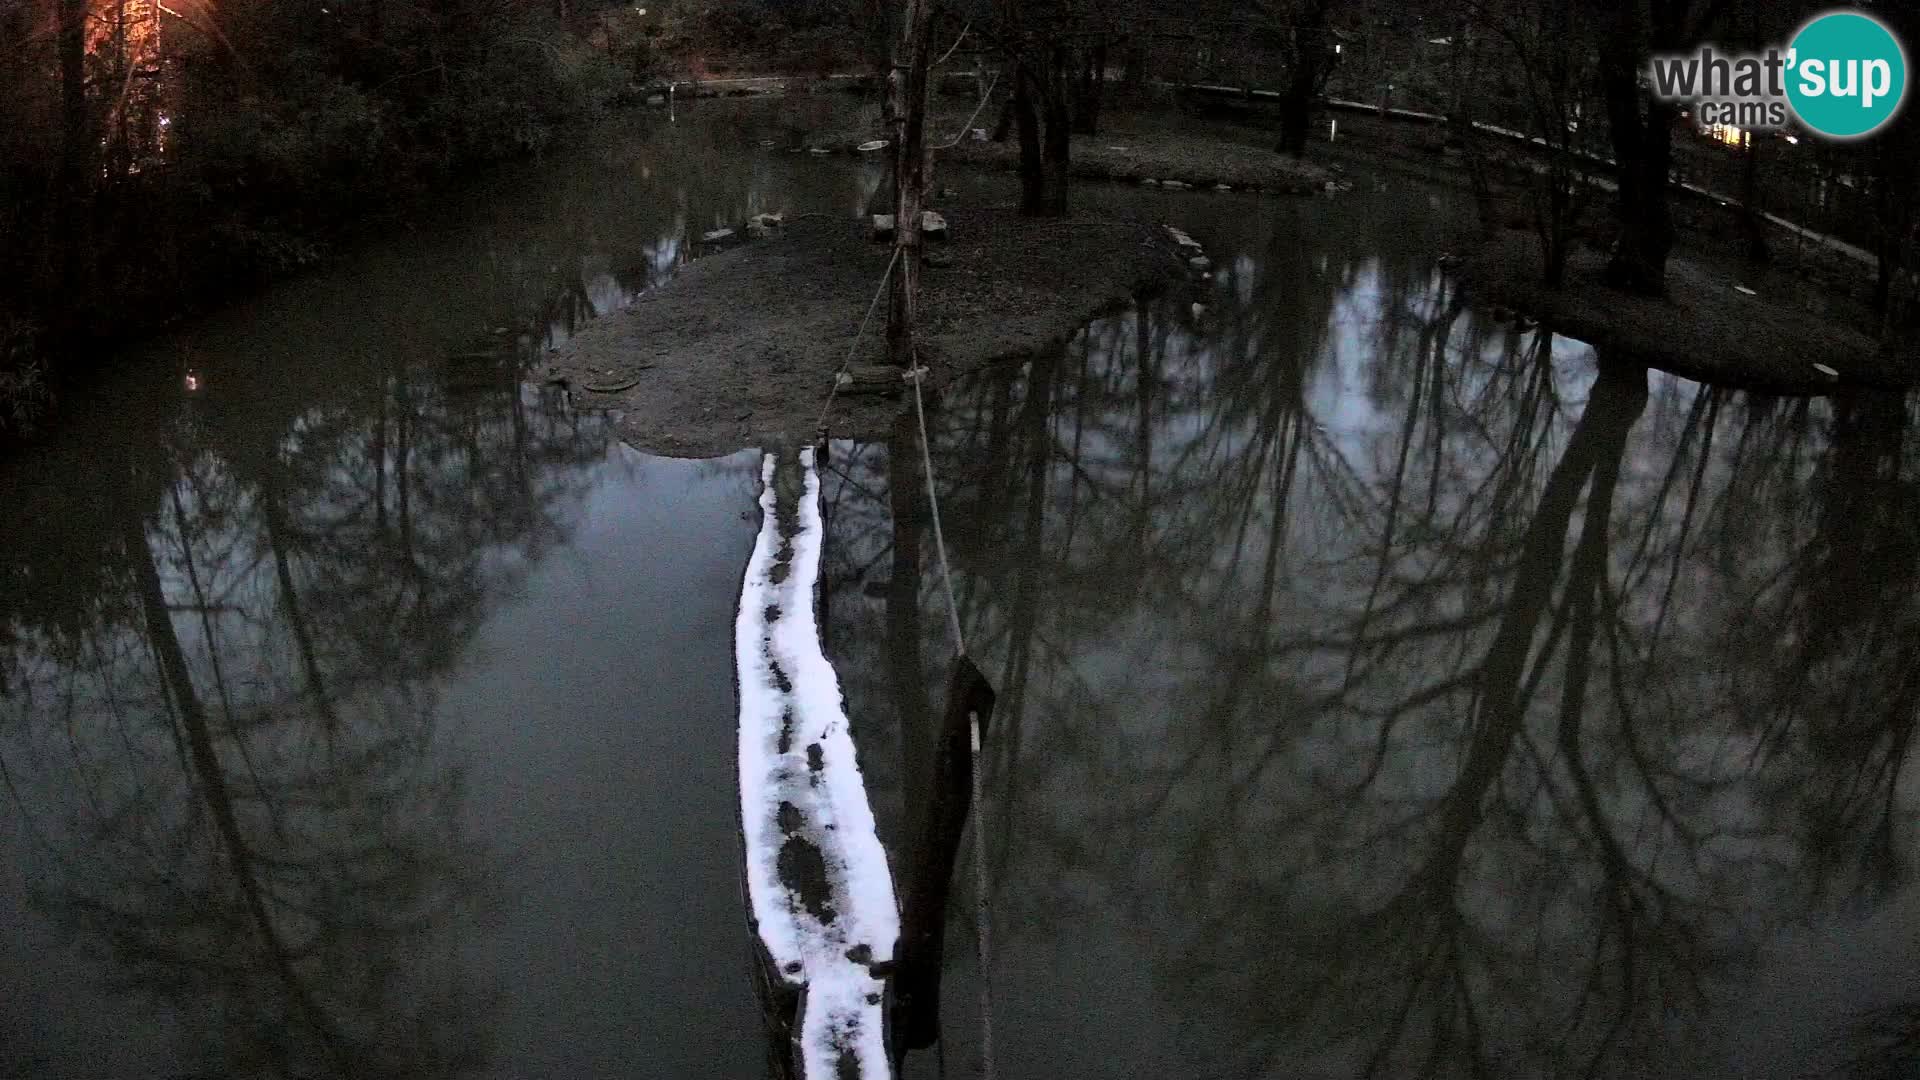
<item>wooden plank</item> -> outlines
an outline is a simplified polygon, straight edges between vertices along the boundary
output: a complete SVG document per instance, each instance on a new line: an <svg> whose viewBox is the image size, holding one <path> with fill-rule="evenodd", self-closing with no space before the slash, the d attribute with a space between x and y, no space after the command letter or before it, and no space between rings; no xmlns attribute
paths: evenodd
<svg viewBox="0 0 1920 1080"><path fill-rule="evenodd" d="M895 973L895 1004L891 1023L897 1052L930 1047L939 1037L939 1004L946 916L954 866L969 812L973 761L970 726L977 721L984 740L995 702L995 691L971 660L962 655L954 660L948 681L946 707L930 767L927 808L916 830Z"/></svg>

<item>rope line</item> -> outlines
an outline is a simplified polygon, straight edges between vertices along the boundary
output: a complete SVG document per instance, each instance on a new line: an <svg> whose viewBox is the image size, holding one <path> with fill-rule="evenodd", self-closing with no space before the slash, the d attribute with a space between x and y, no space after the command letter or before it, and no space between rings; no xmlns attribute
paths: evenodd
<svg viewBox="0 0 1920 1080"><path fill-rule="evenodd" d="M951 47L938 60L933 62L932 69L945 64L964 41L971 26L971 20L968 19Z"/></svg>
<svg viewBox="0 0 1920 1080"><path fill-rule="evenodd" d="M976 942L979 972L981 1043L981 1075L990 1080L995 1076L992 1030L992 997L990 963L990 932L983 789L982 736L978 714L969 714L969 733L971 753L970 816L973 826L973 854L976 900ZM913 386L915 414L919 433L923 472L950 625L958 655L965 658L967 651L940 514L924 409L922 385L929 371L914 351L914 367L902 377Z"/></svg>
<svg viewBox="0 0 1920 1080"><path fill-rule="evenodd" d="M815 427L817 433L823 440L826 433L826 421L839 389L841 377L851 365L863 336L881 297L885 294L891 273L899 258L900 249L896 246L881 277L879 286L859 326L846 358L835 374L827 398Z"/></svg>
<svg viewBox="0 0 1920 1080"><path fill-rule="evenodd" d="M969 730L972 760L970 783L970 814L973 824L974 869L976 898L976 940L980 975L981 1071L990 1080L995 1075L993 1054L987 875L983 805L982 735L978 715L969 716ZM902 373L903 380L912 384L923 471L944 596L957 654L965 658L967 651L939 507L924 407L923 384L928 373L915 348L912 354L912 369ZM841 376L849 368L900 257L900 248L896 246L847 354L835 377L815 428L820 438L827 437L826 423L839 388ZM944 1040L939 1041L941 1071L944 1076ZM991 96L991 81L974 116Z"/></svg>
<svg viewBox="0 0 1920 1080"><path fill-rule="evenodd" d="M959 144L964 138L990 99L998 77L999 72L995 72L988 82L982 93L981 99L973 113L950 142L932 147L934 151L951 149Z"/></svg>
<svg viewBox="0 0 1920 1080"><path fill-rule="evenodd" d="M916 367L902 376L913 385L915 411L919 429L921 454L927 494L941 572L942 583L947 602L950 625L958 655L963 657L968 655L952 581L952 573L944 538L944 534L935 487L921 388L927 369L921 364L916 350L913 355Z"/></svg>

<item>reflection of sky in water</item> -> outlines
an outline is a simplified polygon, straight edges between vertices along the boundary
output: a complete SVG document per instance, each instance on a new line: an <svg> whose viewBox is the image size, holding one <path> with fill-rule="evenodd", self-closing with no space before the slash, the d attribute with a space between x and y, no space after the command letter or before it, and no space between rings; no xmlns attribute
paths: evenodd
<svg viewBox="0 0 1920 1080"><path fill-rule="evenodd" d="M1820 1068L1864 1009L1920 1000L1913 935L1916 781L1906 768L1874 791L1896 818L1891 887L1857 907L1799 896L1832 846L1863 843L1858 824L1833 824L1835 751L1800 728L1898 733L1901 599L1830 597L1856 610L1821 654L1794 655L1833 571L1809 566L1860 557L1899 576L1898 535L1828 553L1819 506L1834 499L1833 402L1779 405L1651 372L1643 402L1630 380L1606 378L1589 346L1456 309L1420 242L1367 234L1401 227L1366 201L1301 228L1286 210L1240 235L1192 201L1175 221L1206 242L1221 269L1199 318L1179 296L1146 311L1158 384L1138 387L1140 312L1111 316L1007 399L962 393L942 473L968 498L983 461L1009 453L1015 486L986 546L959 545L989 663L1018 681L1020 741L1004 761L1009 852L996 993L1042 1000L1064 972L1098 971L1104 986L1152 998L1123 1025L1091 1010L1024 1009L1019 1047L1102 1046L1156 1068L1191 1051L1189 1075L1359 1075L1379 1041L1400 1031L1370 1006L1404 1010L1412 1040L1373 1059L1380 1075L1411 1075L1431 1048L1445 1076L1470 1074L1476 1049L1494 1076L1799 1076ZM1036 543L1021 522L1029 447L1019 408L1041 377L1052 390ZM1445 808L1483 731L1504 732L1506 693L1522 704L1471 814L1449 834ZM1565 705L1578 594L1597 605L1585 699ZM1405 698L1418 707L1380 736L1381 716ZM1251 1068L1232 1054L1266 1041L1273 1055ZM1566 750L1562 708L1576 710L1579 748ZM1342 642L1360 633L1378 644L1353 662ZM1586 803L1569 770L1576 759L1596 789ZM1420 868L1459 836L1459 861ZM1005 448L980 434L1006 415ZM994 651L1027 632L1019 659ZM1600 476L1618 470L1599 517ZM1104 1075L1080 1062L1057 1075Z"/></svg>
<svg viewBox="0 0 1920 1080"><path fill-rule="evenodd" d="M1620 849L1661 887L1660 900L1619 915L1596 885L1608 872L1554 761L1560 660L1516 739L1455 880L1365 934L1350 929L1422 854L1419 813L1457 776L1474 713L1451 698L1396 732L1363 799L1342 795L1380 702L1488 654L1486 626L1414 643L1343 690L1360 711L1314 711L1345 674L1336 642L1356 629L1383 549L1395 558L1383 591L1429 618L1498 617L1514 599L1514 555L1582 418L1623 420L1607 600L1635 648L1658 617L1673 645L1631 672L1649 681L1642 726L1690 821L1741 826L1733 848L1772 854L1711 924L1738 932L1791 909L1795 928L1754 930L1755 964L1712 971L1703 1003L1661 984L1638 1000L1638 1047L1593 1076L1790 1075L1823 1059L1822 1041L1861 1007L1919 999L1915 893L1904 878L1858 908L1792 896L1805 864L1849 834L1800 835L1801 798L1852 742L1841 727L1819 748L1773 746L1739 708L1795 660L1766 650L1821 632L1796 609L1766 606L1813 563L1885 557L1865 544L1827 553L1814 545L1832 477L1829 401L1806 406L1806 444L1788 450L1782 428L1753 429L1772 454L1739 459L1750 403L1725 399L1688 544L1679 542L1696 460L1680 454L1703 389L1656 373L1640 413L1597 377L1591 349L1558 339L1520 498L1492 519L1470 514L1515 425L1509 402L1533 342L1464 309L1451 320L1438 406L1415 416L1415 452L1440 458L1434 507L1409 497L1391 547L1381 545L1421 334L1446 315L1427 251L1379 201L1178 199L1087 185L1075 197L1143 204L1206 240L1220 269L1196 318L1182 296L1146 310L1158 382L1138 393L1140 312L1101 318L1058 360L1055 407L1040 428L1038 541L1026 544L1024 386L1009 388L1008 428L989 446L971 397L933 417L963 603L1004 633L969 634L1013 710L1010 612L1031 599L1032 639L993 824L1015 838L998 892L1001 1060L1063 1078L1112 1076L1117 1062L1146 1075L1353 1075L1386 1007L1439 986L1398 963L1453 942L1492 958L1438 1008L1484 1005L1483 1032L1566 1013L1569 984L1616 923L1709 897L1620 747L1597 730L1587 748ZM739 1076L756 1075L725 745L732 728L727 632L750 510L751 454L711 463L662 462L623 451L494 369L461 388L439 361L502 326L555 343L676 272L693 222L732 226L754 211L860 213L885 172L876 161L722 152L676 124L669 151L560 168L454 233L299 281L194 330L194 361L210 372L184 424L119 407L82 415L88 445L54 473L92 483L91 444L164 451L152 491L93 501L138 513L199 686L225 678L235 712L297 727L312 701L306 657L268 542L277 529L320 667L349 716L376 715L387 683L414 683L445 719L428 763L460 773L456 819L504 855L492 906L434 926L467 984L502 989L496 1075L615 1075L641 1054L660 1075L695 1075L718 1052ZM168 1019L125 1022L106 935L74 948L9 884L19 996L60 1017L46 1054L113 1041L92 1063L164 1063L148 1046L199 1028L204 999ZM886 603L892 523L882 445L839 442L830 458L847 475L829 554L865 576L834 581L832 639L853 701L891 676ZM131 790L180 769L167 722L148 726L133 773L104 706L66 727L48 712L0 738L36 736L31 766L72 759ZM104 636L111 663L79 674L167 716L137 619ZM1894 677L1843 651L1781 686L1879 691ZM933 677L950 648L922 537L921 654ZM57 769L23 777L34 802L86 820L88 789ZM1194 1055L1286 1038L1284 1068L1207 1071ZM1908 769L1893 784L1895 874L1912 872L1916 781ZM1653 551L1675 548L1676 601L1623 570L1646 533ZM42 571L75 560L79 528L36 532L13 548ZM1543 656L1569 602L1563 561L1526 652ZM1838 695L1813 699L1796 723L1883 723ZM45 687L90 661L23 634ZM876 776L899 775L907 753L881 735L862 745ZM119 863L64 837L107 876L167 864L164 850ZM1275 1002L1347 960L1361 973L1315 986L1286 1018ZM1717 636L1740 624L1778 623L1751 656ZM124 579L124 534L99 541L108 590ZM20 866L43 856L10 818L0 848ZM1354 840L1404 815L1411 838L1370 847ZM75 618L115 618L126 597L95 605L72 589ZM1588 512L1583 494L1558 539L1570 561ZM1005 452L998 491L974 491L982 464ZM1807 607L1850 601L1816 576ZM874 707L854 721L891 731L900 711ZM1898 634L1902 609L1889 605L1862 621ZM454 637L442 656L412 653L439 630ZM1269 547L1277 553L1270 606L1259 604ZM1129 468L1144 444L1159 469L1142 481ZM1306 449L1283 484L1286 447L1297 432ZM288 496L265 498L273 462ZM1858 625L1826 632L1850 647Z"/></svg>
<svg viewBox="0 0 1920 1080"><path fill-rule="evenodd" d="M242 833L271 868L268 913L295 945L294 972L367 1043L368 1068L419 1050L438 1017L491 1076L619 1075L639 1060L661 1075L760 1076L737 875L728 745L732 714L728 626L746 539L738 468L646 459L608 448L606 426L517 381L519 363L672 276L688 257L692 222L735 225L757 211L837 214L879 178L845 160L739 152L722 130L642 119L576 155L494 173L436 203L438 220L184 327L64 412L74 434L47 449L74 494L61 512L8 523L5 603L70 609L100 650L68 649L23 625L1 632L0 757L36 820L0 814L0 921L16 929L0 952L0 1061L47 1077L207 1072L306 1036L236 912L178 717L124 570L146 536L157 589L237 801ZM472 873L486 902L424 913L404 894ZM78 920L30 891L71 885L82 901L98 890L124 917ZM0 461L0 489L50 500L45 462ZM148 948L178 940L182 978L155 983ZM396 759L382 731L416 722L433 736ZM36 566L86 564L62 590ZM126 986L150 988L156 1009L135 1010ZM415 875L373 876L422 851ZM113 470L77 464L96 450L114 457ZM466 861L466 841L485 842L490 859ZM107 613L78 578L114 595ZM80 702L61 723L54 702L63 694ZM457 993L495 996L484 1012Z"/></svg>

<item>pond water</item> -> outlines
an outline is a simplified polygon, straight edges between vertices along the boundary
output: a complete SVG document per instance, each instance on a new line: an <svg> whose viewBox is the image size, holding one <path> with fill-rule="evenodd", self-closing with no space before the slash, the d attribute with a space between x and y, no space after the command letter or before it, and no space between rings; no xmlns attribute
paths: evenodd
<svg viewBox="0 0 1920 1080"><path fill-rule="evenodd" d="M1291 201L1082 188L1083 199L1152 210L1203 239L1221 270L1202 309L1163 299L1096 321L1068 349L958 385L932 416L934 470L968 648L1000 692L984 781L990 977L975 956L971 850L950 909L946 1068L973 1072L987 1003L1000 1077L1705 1076L1902 1075L1920 1038L1920 932L1910 746L1920 698L1920 459L1911 404L1894 398L1785 402L1605 365L1584 346L1491 321L1431 269L1453 201L1387 181L1339 198ZM764 209L856 214L876 178L858 164L770 153L684 112L676 125L641 118L594 152L511 172L446 202L438 221L145 347L63 414L61 430L0 472L0 1076L237 1076L766 1076L737 864L730 618L754 528L755 454L699 462L643 457L517 374L534 354L672 271L696 233ZM882 440L833 442L825 455L824 635L846 691L882 833L898 856L953 651L911 427ZM1003 179L955 175L956 187L1001 192Z"/></svg>

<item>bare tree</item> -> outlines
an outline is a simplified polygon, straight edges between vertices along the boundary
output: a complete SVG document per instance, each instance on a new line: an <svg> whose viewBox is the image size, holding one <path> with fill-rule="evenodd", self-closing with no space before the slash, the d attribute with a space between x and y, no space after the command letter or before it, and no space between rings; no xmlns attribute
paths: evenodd
<svg viewBox="0 0 1920 1080"><path fill-rule="evenodd" d="M1681 52L1698 44L1717 18L1727 0L1627 0L1618 4L1586 0L1599 29L1599 80L1608 120L1618 186L1617 209L1619 237L1605 275L1608 285L1649 296L1666 294L1666 263L1675 241L1669 186L1673 152L1672 138L1679 107L1652 95L1642 82L1647 59L1654 52Z"/></svg>

